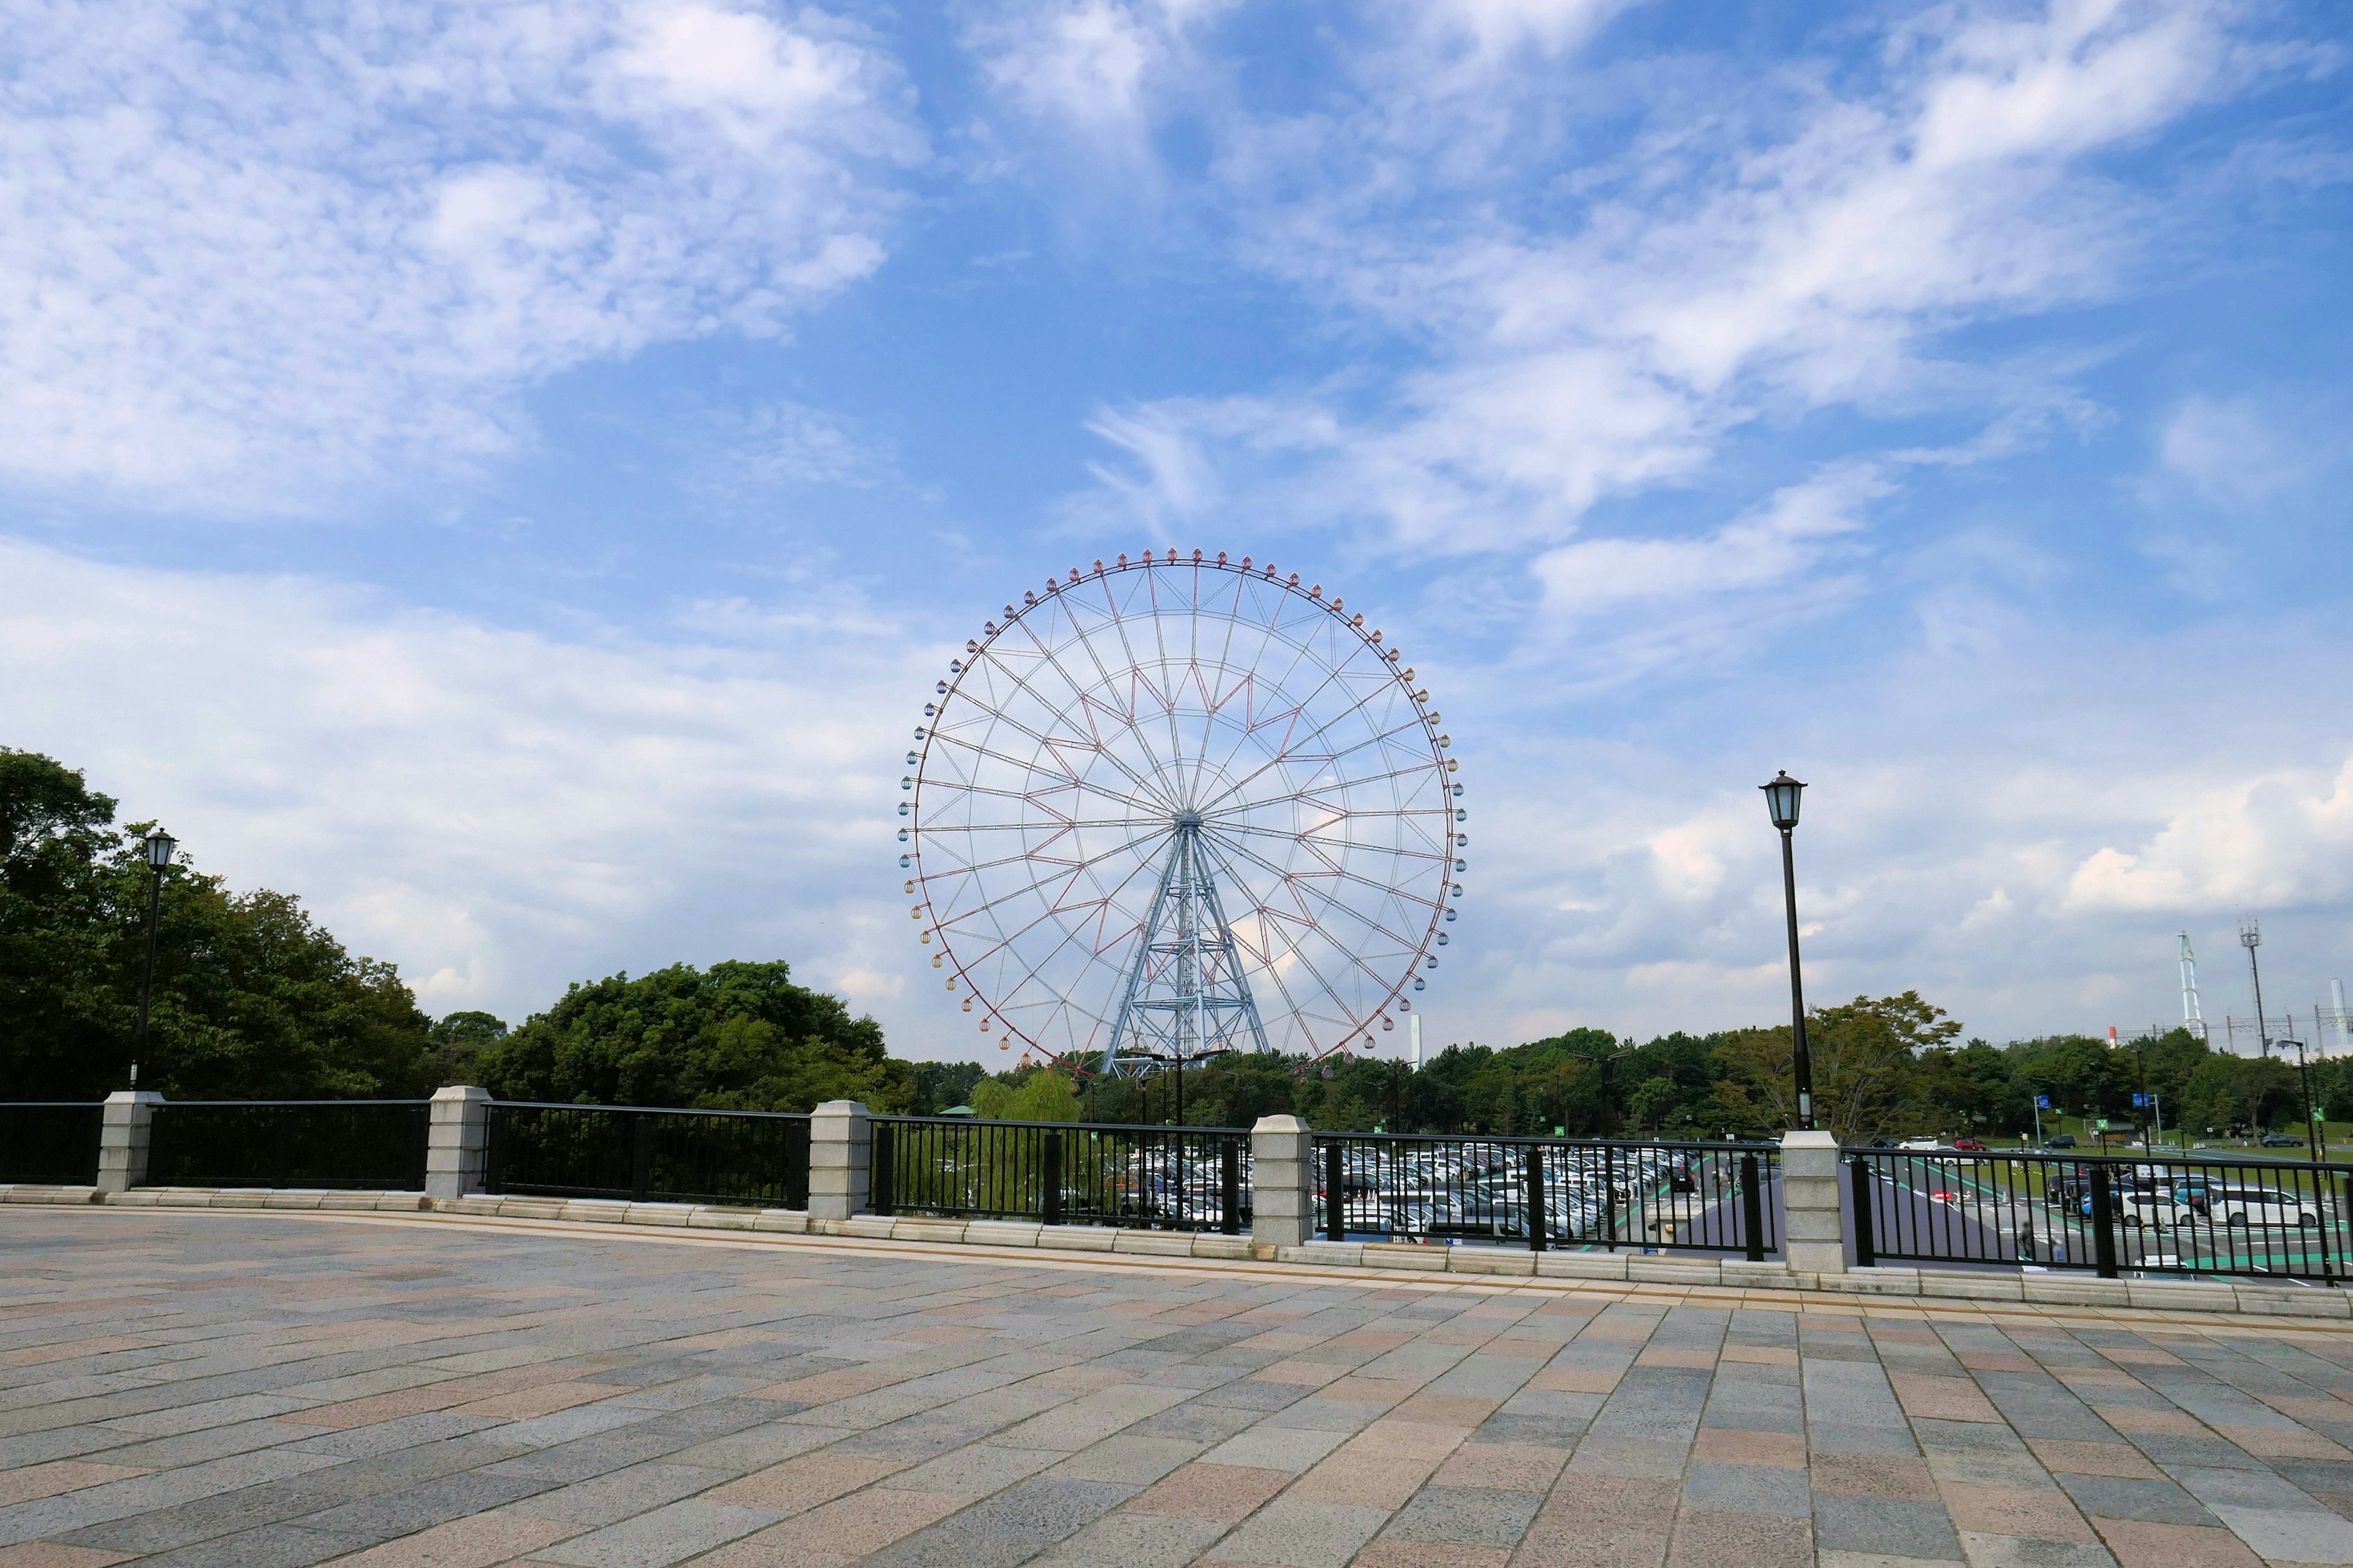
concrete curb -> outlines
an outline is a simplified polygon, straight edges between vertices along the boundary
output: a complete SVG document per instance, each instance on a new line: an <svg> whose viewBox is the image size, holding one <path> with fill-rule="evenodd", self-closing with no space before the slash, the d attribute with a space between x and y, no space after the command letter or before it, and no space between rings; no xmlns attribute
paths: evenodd
<svg viewBox="0 0 2353 1568"><path fill-rule="evenodd" d="M805 1211L482 1194L433 1200L417 1192L319 1190L141 1188L109 1194L94 1187L0 1184L0 1204L172 1208L369 1211L837 1237L848 1238L1313 1265L1427 1279L1430 1274L1667 1284L1705 1289L1800 1290L1862 1296L2353 1320L2353 1300L2346 1290L2212 1280L2101 1279L2081 1275L1981 1273L1887 1267L1821 1274L1790 1269L1786 1264L1593 1252L1525 1252L1494 1248L1311 1241L1296 1247L1257 1247L1248 1237L1002 1221L861 1215L814 1222Z"/></svg>

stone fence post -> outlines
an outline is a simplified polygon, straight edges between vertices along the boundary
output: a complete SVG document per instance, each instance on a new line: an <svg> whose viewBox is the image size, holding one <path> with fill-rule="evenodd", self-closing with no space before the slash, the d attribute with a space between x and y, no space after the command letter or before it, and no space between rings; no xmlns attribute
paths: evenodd
<svg viewBox="0 0 2353 1568"><path fill-rule="evenodd" d="M1253 1200L1251 1237L1254 1248L1297 1247L1306 1243L1314 1224L1314 1166L1312 1132L1303 1120L1291 1114L1261 1117L1251 1130Z"/></svg>
<svg viewBox="0 0 2353 1568"><path fill-rule="evenodd" d="M97 1184L100 1192L117 1193L147 1184L153 1110L164 1103L162 1094L153 1091L124 1090L111 1094L103 1103Z"/></svg>
<svg viewBox="0 0 2353 1568"><path fill-rule="evenodd" d="M811 1124L808 1212L810 1221L844 1220L867 1211L871 1194L871 1127L870 1108L859 1101L844 1100L824 1102L814 1109Z"/></svg>
<svg viewBox="0 0 2353 1568"><path fill-rule="evenodd" d="M437 1199L455 1198L483 1191L486 1170L488 1113L493 1096L483 1087L453 1085L438 1088L431 1098L425 1178L427 1196Z"/></svg>
<svg viewBox="0 0 2353 1568"><path fill-rule="evenodd" d="M1782 1182L1785 1226L1785 1257L1791 1270L1821 1274L1845 1272L1846 1263L1841 1152L1834 1133L1822 1130L1789 1130L1782 1138Z"/></svg>

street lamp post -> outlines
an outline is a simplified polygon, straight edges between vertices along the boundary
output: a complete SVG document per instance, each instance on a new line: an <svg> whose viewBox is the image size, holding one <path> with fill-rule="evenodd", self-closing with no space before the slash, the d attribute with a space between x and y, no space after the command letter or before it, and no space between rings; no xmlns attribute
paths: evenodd
<svg viewBox="0 0 2353 1568"><path fill-rule="evenodd" d="M142 979L131 1071L131 1087L136 1089L140 1061L147 1052L153 981L156 956L162 879L172 862L177 842L159 826L148 834L143 841L144 857L151 872L150 900L146 927Z"/></svg>
<svg viewBox="0 0 2353 1568"><path fill-rule="evenodd" d="M1781 837L1792 1005L1793 1071L1798 1106L1798 1127L1802 1130L1814 1129L1812 1079L1800 971L1799 923L1795 898L1792 834L1799 817L1800 795L1805 784L1780 770L1775 779L1758 787L1767 795L1769 819Z"/></svg>

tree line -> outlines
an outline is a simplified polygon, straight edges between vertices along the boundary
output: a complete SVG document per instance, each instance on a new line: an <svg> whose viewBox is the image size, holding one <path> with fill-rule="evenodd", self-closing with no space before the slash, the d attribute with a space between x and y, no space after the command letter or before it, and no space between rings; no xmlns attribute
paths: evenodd
<svg viewBox="0 0 2353 1568"><path fill-rule="evenodd" d="M1180 1089L1171 1073L1113 1080L1032 1066L992 1074L977 1063L911 1062L890 1056L880 1026L830 995L794 984L783 961L683 965L582 983L517 1026L475 1010L428 1018L392 964L351 953L288 893L234 890L185 863L163 880L151 1036L140 1084L177 1099L408 1098L449 1082L479 1083L505 1100L795 1110L849 1097L881 1111L926 1114L965 1106L984 1117L1156 1123L1176 1119ZM1421 1067L1368 1058L1236 1055L1187 1071L1181 1089L1183 1120L1193 1125L1249 1126L1261 1115L1291 1112L1326 1131L1706 1137L1770 1134L1790 1121L1790 1032L1785 1025L1631 1040L1588 1027L1512 1047L1451 1046ZM1820 1115L1842 1138L2030 1131L2039 1094L2060 1114L2132 1120L2135 1094L2155 1094L2168 1126L2222 1133L2294 1124L2304 1115L2303 1083L2286 1062L2219 1054L2182 1029L2112 1047L2104 1037L2069 1035L1990 1045L1914 992L1815 1008L1808 1023ZM91 1100L128 1079L150 881L140 842L151 823L115 824L117 804L54 758L0 746L0 1091L12 1099ZM2353 1120L2353 1058L2313 1064L2311 1091L2332 1120Z"/></svg>

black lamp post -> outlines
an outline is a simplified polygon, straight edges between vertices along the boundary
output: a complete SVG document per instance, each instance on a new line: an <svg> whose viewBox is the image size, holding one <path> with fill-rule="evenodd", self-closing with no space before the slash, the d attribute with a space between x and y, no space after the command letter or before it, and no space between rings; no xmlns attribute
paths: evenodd
<svg viewBox="0 0 2353 1568"><path fill-rule="evenodd" d="M161 882L173 859L177 842L159 826L147 835L143 841L144 855L151 872L150 897L142 980L131 1072L131 1086L136 1089L140 1059L146 1055L152 988L157 945Z"/></svg>
<svg viewBox="0 0 2353 1568"><path fill-rule="evenodd" d="M1803 784L1780 769L1775 779L1758 787L1766 794L1769 817L1781 837L1792 1002L1793 1069L1798 1107L1798 1127L1802 1130L1814 1129L1812 1079L1800 974L1799 924L1794 887L1793 831L1799 821Z"/></svg>

